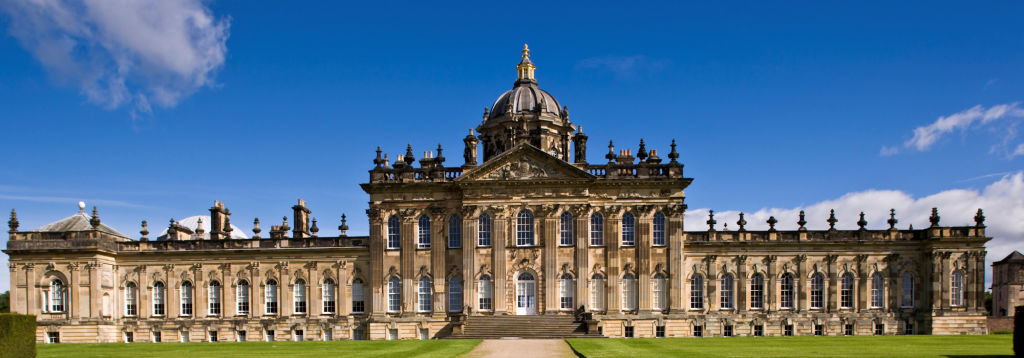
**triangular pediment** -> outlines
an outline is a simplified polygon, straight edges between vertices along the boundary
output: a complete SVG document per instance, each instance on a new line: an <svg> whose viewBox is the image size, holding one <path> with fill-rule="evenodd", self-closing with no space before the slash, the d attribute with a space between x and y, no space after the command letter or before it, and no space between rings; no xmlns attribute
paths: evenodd
<svg viewBox="0 0 1024 358"><path fill-rule="evenodd" d="M588 180L596 177L581 169L540 150L528 144L520 144L495 157L478 167L470 170L459 177L456 181L526 181L549 180Z"/></svg>

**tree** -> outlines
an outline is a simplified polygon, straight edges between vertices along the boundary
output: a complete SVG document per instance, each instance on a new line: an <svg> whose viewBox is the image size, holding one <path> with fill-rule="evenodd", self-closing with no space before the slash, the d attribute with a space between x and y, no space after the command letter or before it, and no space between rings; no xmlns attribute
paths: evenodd
<svg viewBox="0 0 1024 358"><path fill-rule="evenodd" d="M5 291L4 293L0 294L0 313L6 313L10 312L10 291Z"/></svg>
<svg viewBox="0 0 1024 358"><path fill-rule="evenodd" d="M984 293L984 306L989 315L993 315L993 299L992 294L989 290Z"/></svg>

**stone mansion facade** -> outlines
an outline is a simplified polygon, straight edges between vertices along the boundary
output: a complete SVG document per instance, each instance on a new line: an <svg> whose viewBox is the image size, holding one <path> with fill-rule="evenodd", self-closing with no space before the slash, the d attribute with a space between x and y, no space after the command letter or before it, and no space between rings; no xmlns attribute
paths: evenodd
<svg viewBox="0 0 1024 358"><path fill-rule="evenodd" d="M445 338L461 330L464 320L517 315L561 315L579 318L606 337L659 337L912 334L985 334L985 225L981 209L971 226L942 226L936 209L927 228L899 228L893 212L887 229L868 229L862 213L857 230L835 230L835 213L827 219L829 230L808 230L802 212L794 230L776 229L775 217L768 219L769 230L746 230L743 215L732 231L719 228L712 214L705 227L684 227L685 191L690 184L674 144L664 160L641 141L636 150L609 148L602 160L588 161L586 133L570 121L568 109L539 87L525 46L514 86L485 111L482 122L464 138L463 165L446 167L442 147L415 160L411 147L393 160L379 150L363 189L369 196L369 236L348 236L344 215L338 237L319 236L317 223L301 199L292 209L291 226L287 216L264 236L257 218L249 236L232 224L230 209L217 201L206 215L170 222L165 231L151 238L146 221L136 239L103 224L95 207L34 230L21 230L15 210L11 212L8 246L12 312L37 315L39 342L402 339Z"/></svg>

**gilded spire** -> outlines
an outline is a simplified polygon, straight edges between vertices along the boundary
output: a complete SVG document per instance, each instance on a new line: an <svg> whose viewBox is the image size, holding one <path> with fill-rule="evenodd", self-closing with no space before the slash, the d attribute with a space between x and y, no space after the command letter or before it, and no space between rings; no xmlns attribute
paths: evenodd
<svg viewBox="0 0 1024 358"><path fill-rule="evenodd" d="M522 52L522 58L521 62L517 66L517 84L521 82L536 82L534 75L535 67L530 59L528 46L525 43Z"/></svg>

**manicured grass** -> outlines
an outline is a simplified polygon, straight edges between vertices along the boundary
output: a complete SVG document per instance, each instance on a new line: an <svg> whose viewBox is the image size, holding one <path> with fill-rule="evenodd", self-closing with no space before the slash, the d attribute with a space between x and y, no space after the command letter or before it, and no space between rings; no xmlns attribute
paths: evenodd
<svg viewBox="0 0 1024 358"><path fill-rule="evenodd" d="M662 338L640 339L571 339L567 340L576 351L589 358L606 357L656 357L679 356L720 357L936 357L1013 357L1011 335L935 336L866 336L844 337L740 337L718 338Z"/></svg>
<svg viewBox="0 0 1024 358"><path fill-rule="evenodd" d="M453 357L466 353L478 344L479 340L405 340L401 341L345 341L323 342L259 342L183 343L131 343L73 344L37 344L38 357L110 357L143 358L171 357L175 358L198 357L382 357Z"/></svg>

